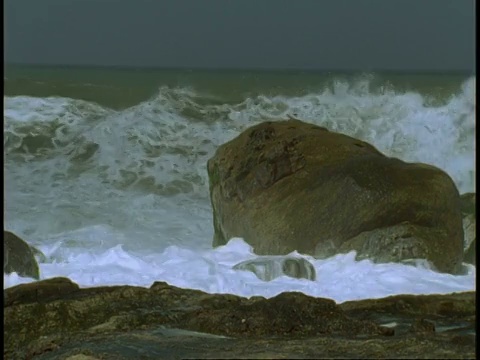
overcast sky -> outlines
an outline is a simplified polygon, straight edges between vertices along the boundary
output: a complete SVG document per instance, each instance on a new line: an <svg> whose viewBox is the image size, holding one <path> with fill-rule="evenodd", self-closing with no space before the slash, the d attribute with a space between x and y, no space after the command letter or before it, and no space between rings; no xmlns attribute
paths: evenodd
<svg viewBox="0 0 480 360"><path fill-rule="evenodd" d="M163 67L290 68L357 70L454 70L475 72L475 19L474 0L5 0L5 58L8 63L77 64Z"/></svg>

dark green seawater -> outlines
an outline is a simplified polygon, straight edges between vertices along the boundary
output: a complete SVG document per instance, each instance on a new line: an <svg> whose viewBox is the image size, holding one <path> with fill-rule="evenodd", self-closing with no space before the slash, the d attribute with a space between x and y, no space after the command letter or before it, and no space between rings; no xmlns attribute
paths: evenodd
<svg viewBox="0 0 480 360"><path fill-rule="evenodd" d="M232 104L239 102L248 97L265 96L303 96L308 94L321 92L326 88L332 88L335 81L346 81L352 84L368 80L369 92L380 93L390 90L400 93L412 91L420 93L436 103L443 102L461 90L461 84L473 75L462 73L372 73L287 70L282 71L254 70L229 70L120 68L63 66L7 65L5 71L5 95L9 96L26 95L38 97L59 96L91 101L115 109L124 109L147 99L157 92L160 86L176 88L191 88L202 94L208 94L221 103Z"/></svg>

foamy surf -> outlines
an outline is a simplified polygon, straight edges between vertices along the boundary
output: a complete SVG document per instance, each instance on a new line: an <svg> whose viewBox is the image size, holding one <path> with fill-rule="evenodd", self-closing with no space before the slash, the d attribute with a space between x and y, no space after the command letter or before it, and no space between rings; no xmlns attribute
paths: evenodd
<svg viewBox="0 0 480 360"><path fill-rule="evenodd" d="M164 252L140 257L125 251L120 244L101 252L86 251L70 253L64 261L55 260L51 263L40 264L41 280L57 276L64 276L84 287L111 285L131 285L149 287L156 281L163 281L178 287L196 289L211 293L227 293L246 297L259 296L270 298L287 291L298 291L314 297L330 298L339 303L346 301L382 297L400 294L439 294L475 290L475 266L464 264L468 273L461 276L439 273L422 266L414 266L391 263L383 264L375 264L368 260L355 261L355 252L337 255L328 259L318 260L305 256L314 265L318 278L314 281L283 276L270 281L262 281L249 271L233 270L232 267L239 262L256 257L250 246L241 239L233 239L226 245L215 249L200 251L173 246L168 247ZM15 274L4 275L4 288L18 284L32 282L32 279L22 278ZM52 258L59 249L44 246L40 248ZM293 256L304 256L294 252Z"/></svg>
<svg viewBox="0 0 480 360"><path fill-rule="evenodd" d="M415 294L445 293L475 290L475 267L466 264L467 275L457 276L437 273L421 265L383 264L355 260L353 252L322 260L310 259L318 273L316 282L280 277L266 283L249 272L233 270L234 264L256 257L248 245L237 238L221 248L211 249L213 230L206 169L206 163L219 145L233 138L246 128L262 121L284 119L290 115L369 142L386 154L408 161L430 163L446 171L454 180L461 193L475 191L475 139L474 78L470 78L450 97L440 102L414 91L398 92L391 87L371 91L369 78L358 81L336 81L322 90L298 96L274 95L245 96L242 101L224 102L219 98L187 88L161 87L154 96L128 108L114 110L98 103L63 97L38 98L29 96L5 97L4 131L6 202L5 227L41 249L51 260L40 265L42 279L65 275L82 286L125 285L149 286L155 281L164 281L180 287L200 289L207 292L270 297L284 291L300 291L313 296L333 298L338 302L406 293ZM4 277L4 287L32 281L12 274Z"/></svg>

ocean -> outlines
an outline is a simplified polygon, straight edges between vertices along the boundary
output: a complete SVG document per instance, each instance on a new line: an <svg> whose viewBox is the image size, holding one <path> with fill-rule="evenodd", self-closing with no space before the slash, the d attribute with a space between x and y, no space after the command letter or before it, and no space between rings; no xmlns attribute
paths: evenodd
<svg viewBox="0 0 480 360"><path fill-rule="evenodd" d="M286 291L300 291L312 296L331 298L338 302L400 294L448 293L475 289L476 267L465 264L466 275L457 276L436 273L420 260L417 265L375 264L368 260L356 261L354 252L320 260L296 253L312 261L318 274L315 281L282 276L268 282L258 279L253 273L231 269L234 264L256 257L249 245L237 237L222 247L212 248L213 228L206 164L218 146L232 139L248 127L263 121L285 119L289 115L369 142L387 155L407 161L428 163L443 169L452 177L461 193L475 192L475 78L472 74L355 73L300 71L146 69L8 65L5 70L4 123L5 227L41 250L47 257L47 262L40 264L41 279L64 275L83 287L124 284L149 287L154 281L165 281L178 287L198 289L211 293L230 293L248 297L256 295L271 297ZM33 281L14 274L4 275L4 288Z"/></svg>

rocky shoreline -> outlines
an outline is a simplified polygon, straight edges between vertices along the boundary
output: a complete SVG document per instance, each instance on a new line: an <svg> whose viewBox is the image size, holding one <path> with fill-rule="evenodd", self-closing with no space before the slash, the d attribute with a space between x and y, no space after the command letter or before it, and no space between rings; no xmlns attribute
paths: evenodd
<svg viewBox="0 0 480 360"><path fill-rule="evenodd" d="M227 294L209 294L196 290L178 288L163 282L156 282L149 288L126 286L82 288L67 278L54 278L4 289L4 359L85 359L278 358L475 358L476 329L476 306L475 291L440 295L402 295L337 304L331 299L311 297L299 292L286 292L269 299L257 296L249 299ZM250 271L265 282L283 275L311 280L316 280L315 268L306 259L284 256L294 251L320 258L356 250L358 259L368 258L375 262L407 262L413 259L426 259L438 271L458 275L464 271L463 262L476 264L475 193L460 194L453 180L443 171L428 164L408 163L384 155L371 145L360 140L291 118L282 122L264 122L246 130L236 138L219 147L208 163L209 183L215 233L212 246L221 246L233 237L242 237L261 257L235 264L234 269ZM40 278L38 263L48 261L44 255L15 234L4 230L4 274L14 273L36 279Z"/></svg>
<svg viewBox="0 0 480 360"><path fill-rule="evenodd" d="M227 294L209 294L196 290L178 288L163 282L156 282L149 288L118 286L79 289L78 285L65 278L55 278L26 284L4 289L4 359L164 359L197 358L465 358L475 358L475 338L476 310L475 291L442 295L401 295L378 299L353 301L337 304L331 299L313 298L298 292L283 293L273 298L253 297L249 299Z"/></svg>

